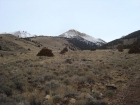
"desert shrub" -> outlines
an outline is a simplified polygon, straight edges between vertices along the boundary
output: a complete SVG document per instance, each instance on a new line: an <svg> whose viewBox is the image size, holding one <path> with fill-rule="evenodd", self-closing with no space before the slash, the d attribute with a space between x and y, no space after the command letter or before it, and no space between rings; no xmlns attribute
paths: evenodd
<svg viewBox="0 0 140 105"><path fill-rule="evenodd" d="M107 90L105 94L107 95L105 96L112 97L114 95L114 91L112 90Z"/></svg>
<svg viewBox="0 0 140 105"><path fill-rule="evenodd" d="M86 77L82 76L75 76L77 77L72 77L70 81L73 83L84 84L86 83Z"/></svg>
<svg viewBox="0 0 140 105"><path fill-rule="evenodd" d="M85 105L86 101L85 103L85 100L77 100L75 104L76 105Z"/></svg>
<svg viewBox="0 0 140 105"><path fill-rule="evenodd" d="M7 102L9 100L6 94L0 93L0 102Z"/></svg>
<svg viewBox="0 0 140 105"><path fill-rule="evenodd" d="M51 90L49 89L54 90L60 86L59 82L54 80L50 81L45 83L46 89L48 89Z"/></svg>
<svg viewBox="0 0 140 105"><path fill-rule="evenodd" d="M97 105L109 105L104 101L97 101Z"/></svg>
<svg viewBox="0 0 140 105"><path fill-rule="evenodd" d="M13 100L17 102L25 101L25 97L21 94L13 94L12 97Z"/></svg>
<svg viewBox="0 0 140 105"><path fill-rule="evenodd" d="M12 89L8 86L6 85L2 87L2 91L8 96L11 96L12 94Z"/></svg>
<svg viewBox="0 0 140 105"><path fill-rule="evenodd" d="M32 73L32 70L28 70L27 73L29 75L33 74Z"/></svg>
<svg viewBox="0 0 140 105"><path fill-rule="evenodd" d="M66 46L60 53L60 54L64 54L64 53L68 52L68 50Z"/></svg>
<svg viewBox="0 0 140 105"><path fill-rule="evenodd" d="M87 100L85 105L98 105L95 101L91 100Z"/></svg>
<svg viewBox="0 0 140 105"><path fill-rule="evenodd" d="M87 78L87 82L90 84L94 84L95 82L92 76L88 76Z"/></svg>
<svg viewBox="0 0 140 105"><path fill-rule="evenodd" d="M65 85L69 85L70 83L71 82L67 79L66 78L63 82Z"/></svg>
<svg viewBox="0 0 140 105"><path fill-rule="evenodd" d="M24 85L23 81L16 80L15 82L14 80L14 82L16 89L18 89L22 91L23 89L23 85Z"/></svg>
<svg viewBox="0 0 140 105"><path fill-rule="evenodd" d="M30 98L30 105L42 105L40 100L38 99L37 95L32 95Z"/></svg>
<svg viewBox="0 0 140 105"><path fill-rule="evenodd" d="M64 93L64 97L73 98L75 98L77 95L78 94L76 90L67 90L65 94Z"/></svg>
<svg viewBox="0 0 140 105"><path fill-rule="evenodd" d="M41 49L37 55L38 56L44 56L53 57L54 55L52 52L52 50L46 48L42 48L44 49Z"/></svg>
<svg viewBox="0 0 140 105"><path fill-rule="evenodd" d="M53 98L53 102L55 103L59 103L61 101L61 97L59 95L55 95Z"/></svg>
<svg viewBox="0 0 140 105"><path fill-rule="evenodd" d="M96 48L93 48L89 51L96 51Z"/></svg>
<svg viewBox="0 0 140 105"><path fill-rule="evenodd" d="M101 95L97 92L96 92L92 94L93 97L98 100L101 99L99 95Z"/></svg>
<svg viewBox="0 0 140 105"><path fill-rule="evenodd" d="M35 82L38 82L43 83L44 81L44 77L40 76L37 76Z"/></svg>
<svg viewBox="0 0 140 105"><path fill-rule="evenodd" d="M15 105L30 105L30 103L26 101L22 101L17 104Z"/></svg>
<svg viewBox="0 0 140 105"><path fill-rule="evenodd" d="M140 53L140 50L138 46L134 45L129 49L128 53L130 54L135 53Z"/></svg>
<svg viewBox="0 0 140 105"><path fill-rule="evenodd" d="M121 44L120 43L117 47L117 48L119 52L123 52L123 45Z"/></svg>
<svg viewBox="0 0 140 105"><path fill-rule="evenodd" d="M0 102L0 105L18 105L16 103L12 101L7 101L9 102Z"/></svg>
<svg viewBox="0 0 140 105"><path fill-rule="evenodd" d="M50 81L51 80L56 78L56 77L50 74L46 74L44 77L44 80Z"/></svg>
<svg viewBox="0 0 140 105"><path fill-rule="evenodd" d="M99 101L87 100L86 104L84 105L107 105L107 103L103 101Z"/></svg>

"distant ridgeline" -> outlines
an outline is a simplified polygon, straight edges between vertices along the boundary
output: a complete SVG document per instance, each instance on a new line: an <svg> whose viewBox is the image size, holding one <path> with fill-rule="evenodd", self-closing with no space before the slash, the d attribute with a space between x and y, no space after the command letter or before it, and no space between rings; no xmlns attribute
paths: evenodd
<svg viewBox="0 0 140 105"><path fill-rule="evenodd" d="M104 49L117 48L117 47L119 44L123 44L124 48L130 48L130 46L135 45L139 46L140 48L140 30L139 30L137 31L136 31L125 36L119 39L114 40L100 47L100 49Z"/></svg>

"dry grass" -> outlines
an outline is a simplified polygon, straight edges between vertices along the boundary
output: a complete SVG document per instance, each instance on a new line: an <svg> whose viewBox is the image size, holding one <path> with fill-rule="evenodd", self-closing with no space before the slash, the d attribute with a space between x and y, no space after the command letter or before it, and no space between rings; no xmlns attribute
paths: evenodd
<svg viewBox="0 0 140 105"><path fill-rule="evenodd" d="M110 102L118 96L117 94L128 87L128 86L132 80L139 77L140 71L140 54L127 54L128 50L124 50L123 52L120 52L113 50L79 51L69 51L63 55L59 54L60 51L53 51L55 56L50 58L51 57L43 57L45 56L40 57L36 56L37 52L38 52L38 48L34 48L34 51L31 47L31 51L21 52L15 51L9 52L11 51L0 51L0 53L4 53L4 57L0 57L0 94L7 94L7 98L13 102L17 103L25 101L31 104L36 104L41 105L44 103L48 103L53 104L53 98L57 102L61 103L64 102L64 98L67 97L68 101L72 98L76 99L76 105L82 105L86 104L88 100L95 100L95 102L103 101ZM106 88L106 84L115 84L118 90L109 90ZM52 98L49 100L45 100L44 97L49 94ZM71 63L66 62L67 59L71 60ZM17 96L21 99L16 100Z"/></svg>

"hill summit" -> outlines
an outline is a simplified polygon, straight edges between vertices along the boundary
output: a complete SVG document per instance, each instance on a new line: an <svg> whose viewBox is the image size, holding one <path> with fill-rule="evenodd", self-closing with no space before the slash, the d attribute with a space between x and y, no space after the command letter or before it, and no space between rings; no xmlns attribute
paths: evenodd
<svg viewBox="0 0 140 105"><path fill-rule="evenodd" d="M102 46L100 45L107 43L101 39L92 37L93 36L88 35L84 33L82 33L76 30L72 29L60 35L59 36L59 37L72 38L76 38L80 40L80 39L84 39L86 43L87 41L87 43L90 42L95 43L97 45Z"/></svg>

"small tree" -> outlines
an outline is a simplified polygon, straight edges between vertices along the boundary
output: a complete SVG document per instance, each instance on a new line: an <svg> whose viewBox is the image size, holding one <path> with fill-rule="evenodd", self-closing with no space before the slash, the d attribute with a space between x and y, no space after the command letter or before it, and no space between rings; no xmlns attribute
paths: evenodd
<svg viewBox="0 0 140 105"><path fill-rule="evenodd" d="M119 52L123 52L123 45L121 44L120 43L117 47L117 48Z"/></svg>
<svg viewBox="0 0 140 105"><path fill-rule="evenodd" d="M68 52L68 50L66 46L60 53L60 54L64 54L64 53Z"/></svg>
<svg viewBox="0 0 140 105"><path fill-rule="evenodd" d="M134 45L129 49L128 53L130 54L135 53L140 53L140 50L138 46Z"/></svg>

